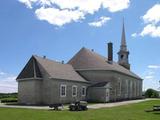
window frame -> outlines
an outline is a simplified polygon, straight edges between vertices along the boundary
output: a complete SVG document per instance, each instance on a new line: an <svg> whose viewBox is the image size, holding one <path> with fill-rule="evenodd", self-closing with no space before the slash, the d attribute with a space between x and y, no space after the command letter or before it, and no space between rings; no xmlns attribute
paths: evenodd
<svg viewBox="0 0 160 120"><path fill-rule="evenodd" d="M82 86L82 96L86 96L86 86ZM83 88L85 90L83 95Z"/></svg>
<svg viewBox="0 0 160 120"><path fill-rule="evenodd" d="M66 94L67 91L67 85L63 84L61 84L60 87L60 97L66 97L67 93ZM62 87L66 88L65 89L64 92L65 90L65 94L63 95L62 96L63 91L62 93Z"/></svg>
<svg viewBox="0 0 160 120"><path fill-rule="evenodd" d="M76 97L77 95L77 94L78 90L77 92L78 87L75 85L73 85L72 88L72 97ZM75 94L73 94L74 92L74 87L75 89Z"/></svg>

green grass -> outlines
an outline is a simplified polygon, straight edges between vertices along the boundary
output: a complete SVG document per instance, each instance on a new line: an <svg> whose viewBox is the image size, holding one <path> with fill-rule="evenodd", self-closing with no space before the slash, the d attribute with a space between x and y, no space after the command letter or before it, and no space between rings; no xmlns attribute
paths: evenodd
<svg viewBox="0 0 160 120"><path fill-rule="evenodd" d="M0 120L160 120L160 112L146 112L143 110L150 109L151 109L153 105L160 104L160 100L151 100L153 101L148 101L140 103L121 106L117 107L100 109L77 112L63 111L58 111L40 110L24 109L6 108L0 108Z"/></svg>

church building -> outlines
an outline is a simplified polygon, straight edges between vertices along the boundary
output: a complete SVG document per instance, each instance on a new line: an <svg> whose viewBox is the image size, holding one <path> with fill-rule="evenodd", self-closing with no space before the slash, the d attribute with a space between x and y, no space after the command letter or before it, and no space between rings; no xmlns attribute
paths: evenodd
<svg viewBox="0 0 160 120"><path fill-rule="evenodd" d="M120 49L118 53L118 62L113 62L113 47L112 43L108 43L108 57L105 57L99 54L92 50L85 48L84 47L69 60L68 63L54 61L49 59L45 57L41 57L33 55L20 73L17 78L18 86L18 100L19 104L38 105L45 105L59 103L69 103L82 100L85 100L89 102L109 102L133 99L137 99L142 97L142 78L141 78L130 70L129 56L129 52L127 48L125 34L125 29L123 24L122 32L121 43Z"/></svg>

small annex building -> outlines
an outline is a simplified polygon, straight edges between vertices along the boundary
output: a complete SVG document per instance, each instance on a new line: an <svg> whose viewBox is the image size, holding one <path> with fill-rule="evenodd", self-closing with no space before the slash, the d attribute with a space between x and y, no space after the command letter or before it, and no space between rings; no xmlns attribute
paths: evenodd
<svg viewBox="0 0 160 120"><path fill-rule="evenodd" d="M49 60L49 59L45 57L41 57L33 55L20 73L17 78L18 86L18 100L19 104L27 104L31 105L35 104L38 105L43 104L45 105L59 103L69 103L81 100L84 100L92 102L107 102L124 100L141 98L142 94L142 79L137 75L131 72L130 68L129 59L128 61L129 52L127 49L124 24L123 24L120 50L118 53L118 62L113 62L113 52L112 43L108 43L108 58L104 57L93 51L83 47L80 51L72 57L66 65L64 62L58 62L53 60Z"/></svg>

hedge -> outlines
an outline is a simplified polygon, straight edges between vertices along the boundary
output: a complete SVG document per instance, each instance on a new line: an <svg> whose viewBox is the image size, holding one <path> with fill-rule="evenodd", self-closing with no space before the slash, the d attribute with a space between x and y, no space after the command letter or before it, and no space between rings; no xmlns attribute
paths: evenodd
<svg viewBox="0 0 160 120"><path fill-rule="evenodd" d="M19 101L15 98L3 98L5 99L1 99L1 103L8 103L13 102L17 102Z"/></svg>

